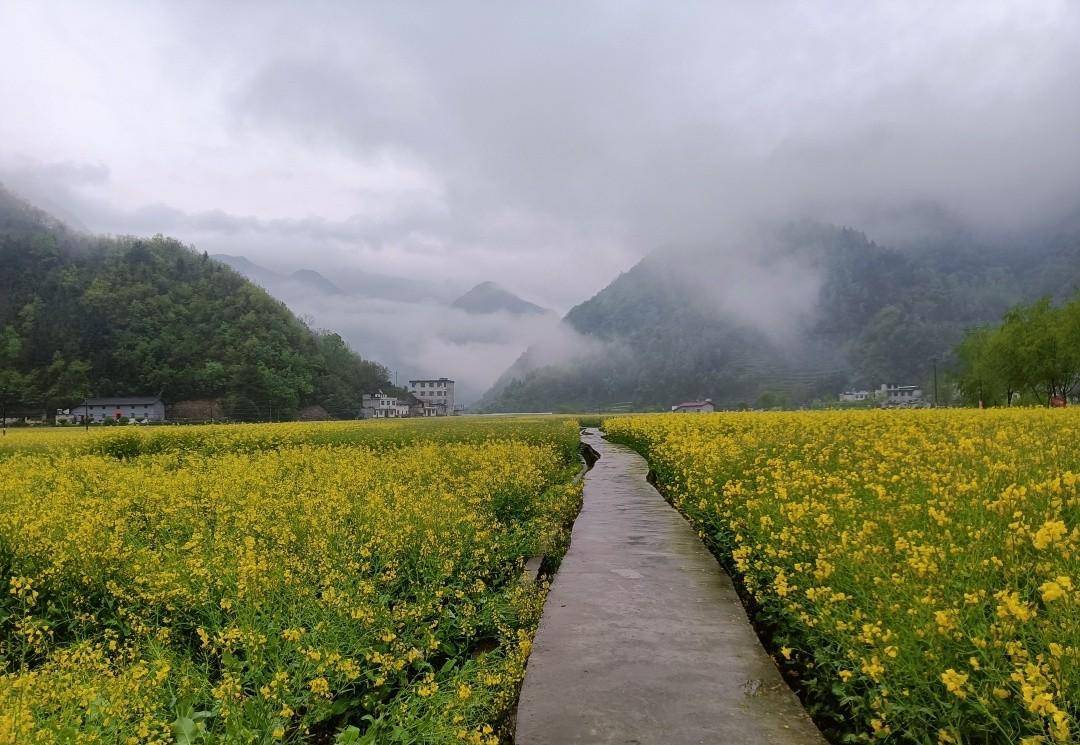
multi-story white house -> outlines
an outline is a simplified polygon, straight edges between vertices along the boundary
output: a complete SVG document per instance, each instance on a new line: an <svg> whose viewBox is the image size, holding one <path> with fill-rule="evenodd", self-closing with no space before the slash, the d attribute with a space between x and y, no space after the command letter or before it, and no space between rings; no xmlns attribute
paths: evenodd
<svg viewBox="0 0 1080 745"><path fill-rule="evenodd" d="M361 418L365 419L374 418L400 418L409 416L409 407L407 403L399 401L396 397L390 396L379 391L374 394L363 394L362 399Z"/></svg>
<svg viewBox="0 0 1080 745"><path fill-rule="evenodd" d="M92 422L101 422L107 419L118 420L122 418L135 421L165 421L165 406L160 397L101 397L87 399L68 410L57 414L67 420L81 422L86 419Z"/></svg>
<svg viewBox="0 0 1080 745"><path fill-rule="evenodd" d="M454 392L455 381L446 378L436 379L417 379L409 381L410 391L417 399L424 403L424 416L436 416L451 415L455 413Z"/></svg>
<svg viewBox="0 0 1080 745"><path fill-rule="evenodd" d="M915 385L894 385L882 384L876 393L879 400L886 405L908 404L922 402L923 393L920 387Z"/></svg>

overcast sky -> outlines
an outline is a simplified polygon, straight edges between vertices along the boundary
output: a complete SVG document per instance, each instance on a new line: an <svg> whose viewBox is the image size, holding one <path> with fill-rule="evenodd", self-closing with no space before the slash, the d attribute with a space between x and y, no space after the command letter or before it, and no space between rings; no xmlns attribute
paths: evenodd
<svg viewBox="0 0 1080 745"><path fill-rule="evenodd" d="M930 203L980 228L1022 227L1076 210L1080 179L1080 2L1042 0L872 3L865 0L808 2L325 3L55 2L4 0L0 7L0 179L37 203L91 230L118 233L168 233L209 251L239 254L277 268L313 267L332 277L342 266L410 276L498 281L533 301L561 311L590 296L647 251L664 243L707 240L736 217L805 215L859 225Z"/></svg>

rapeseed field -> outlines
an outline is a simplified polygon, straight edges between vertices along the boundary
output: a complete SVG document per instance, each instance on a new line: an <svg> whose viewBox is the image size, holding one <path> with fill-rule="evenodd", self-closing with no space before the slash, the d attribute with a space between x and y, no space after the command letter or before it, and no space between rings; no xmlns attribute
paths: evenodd
<svg viewBox="0 0 1080 745"><path fill-rule="evenodd" d="M533 554L558 555L581 496L575 483L576 423L550 419L259 425L12 432L0 448L0 743L373 743L496 743L516 695L544 599L545 587L520 581L523 564Z"/></svg>
<svg viewBox="0 0 1080 745"><path fill-rule="evenodd" d="M663 490L736 574L751 597L752 613L773 645L779 664L797 680L817 721L840 740L916 743L1076 743L1080 710L1080 413L1073 410L941 410L661 415L606 419L608 436L638 448L647 457Z"/></svg>

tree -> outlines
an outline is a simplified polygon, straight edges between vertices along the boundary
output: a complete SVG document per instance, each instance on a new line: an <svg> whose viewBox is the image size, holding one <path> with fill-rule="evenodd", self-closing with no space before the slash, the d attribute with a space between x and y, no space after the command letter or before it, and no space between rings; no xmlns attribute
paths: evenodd
<svg viewBox="0 0 1080 745"><path fill-rule="evenodd" d="M956 382L962 398L968 404L981 404L989 402L997 385L997 380L991 358L990 350L997 331L984 326L971 331L961 342L956 349L959 371Z"/></svg>
<svg viewBox="0 0 1080 745"><path fill-rule="evenodd" d="M965 400L970 403L978 402L1011 404L1016 394L1029 393L1032 400L1049 405L1057 397L1067 400L1080 386L1080 294L1074 300L1061 307L1055 307L1047 297L1029 305L1018 305L1006 314L1001 325L995 328L982 327L970 331L956 349L958 364L958 384Z"/></svg>
<svg viewBox="0 0 1080 745"><path fill-rule="evenodd" d="M28 378L15 368L22 349L22 344L18 335L11 326L5 326L0 332L0 423L6 435L7 414L9 406L24 399L27 392Z"/></svg>
<svg viewBox="0 0 1080 745"><path fill-rule="evenodd" d="M84 395L91 376L97 395L158 394L173 400L209 398L236 401L247 417L267 416L272 405L275 416L289 416L303 406L331 401L343 411L369 389L387 386L386 370L357 356L338 336L316 334L278 301L228 267L178 242L161 236L150 238L97 238L74 233L0 189L0 348L0 367L30 378L6 377L7 394L46 408Z"/></svg>

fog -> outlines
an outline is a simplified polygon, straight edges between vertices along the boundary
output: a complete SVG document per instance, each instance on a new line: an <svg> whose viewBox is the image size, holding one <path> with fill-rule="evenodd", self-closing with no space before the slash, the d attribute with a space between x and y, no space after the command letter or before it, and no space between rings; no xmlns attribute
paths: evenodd
<svg viewBox="0 0 1080 745"><path fill-rule="evenodd" d="M778 332L814 298L814 283L799 266L771 269L754 241L731 242L736 226L763 221L808 218L862 228L879 241L903 241L946 228L993 236L1076 218L1080 191L1080 44L1080 5L1064 0L879 4L843 0L830 3L667 4L620 2L541 4L237 3L5 3L0 10L0 166L0 181L76 226L103 233L168 233L211 253L230 253L289 270L310 267L333 279L366 272L466 286L492 279L559 313L586 299L658 245L714 245L728 281L698 298ZM353 301L309 297L293 308L340 332L364 355L429 375L452 375L479 391L545 329L484 326L422 298ZM399 336L412 357L389 349Z"/></svg>
<svg viewBox="0 0 1080 745"><path fill-rule="evenodd" d="M387 366L393 379L404 386L410 378L438 375L457 380L456 393L458 403L470 404L480 397L528 346L561 338L573 332L562 329L557 314L517 315L509 313L472 314L432 300L405 302L382 298L366 298L343 295L320 295L305 288L271 285L272 292L314 326L336 331L356 346L361 343L364 355Z"/></svg>

